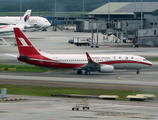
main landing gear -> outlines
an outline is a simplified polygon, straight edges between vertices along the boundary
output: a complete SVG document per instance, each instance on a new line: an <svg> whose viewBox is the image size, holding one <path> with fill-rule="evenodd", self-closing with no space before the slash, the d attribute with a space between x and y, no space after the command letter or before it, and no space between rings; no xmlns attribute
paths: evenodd
<svg viewBox="0 0 158 120"><path fill-rule="evenodd" d="M90 70L86 69L85 71L85 75L90 74ZM78 70L77 73L77 74L81 75L82 74L82 70Z"/></svg>
<svg viewBox="0 0 158 120"><path fill-rule="evenodd" d="M90 74L90 70L87 68L85 71L85 75Z"/></svg>
<svg viewBox="0 0 158 120"><path fill-rule="evenodd" d="M85 71L85 75L90 74L90 71Z"/></svg>
<svg viewBox="0 0 158 120"><path fill-rule="evenodd" d="M82 74L82 70L78 70L77 73L77 74L81 75Z"/></svg>
<svg viewBox="0 0 158 120"><path fill-rule="evenodd" d="M86 69L85 71L85 75L90 74L90 70ZM77 73L77 74L81 75L83 73L82 70L78 70ZM138 68L136 72L138 74L140 74L140 70Z"/></svg>

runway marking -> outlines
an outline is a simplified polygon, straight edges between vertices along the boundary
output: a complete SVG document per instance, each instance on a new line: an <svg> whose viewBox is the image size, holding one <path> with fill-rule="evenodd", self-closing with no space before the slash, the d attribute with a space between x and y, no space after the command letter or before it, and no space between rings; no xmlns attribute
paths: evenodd
<svg viewBox="0 0 158 120"><path fill-rule="evenodd" d="M115 119L122 118L124 117L125 118L132 118L147 119L153 119L155 118L150 118L154 116L150 116L146 114L137 113L133 113L119 112L115 111L117 112L113 111L115 112L111 111L104 111L106 112L102 111L98 111L102 113L98 113L98 116L106 116L106 118L105 117L103 118L94 118L97 120L102 119L109 119L113 118L111 119L115 118L113 119L117 118Z"/></svg>
<svg viewBox="0 0 158 120"><path fill-rule="evenodd" d="M0 60L0 62L9 62L9 60Z"/></svg>
<svg viewBox="0 0 158 120"><path fill-rule="evenodd" d="M122 80L126 80L128 79L124 79L121 77L126 76L128 75L122 75L118 77L117 78L117 79Z"/></svg>
<svg viewBox="0 0 158 120"><path fill-rule="evenodd" d="M134 117L141 119L145 119L141 117L136 117L141 115L128 115L126 116L117 116L111 117L113 116L108 116L105 118L97 118L93 120L106 119L114 119L117 118L115 119L122 118L134 118L132 117L136 118ZM154 119L152 118L144 118L147 119ZM147 115L144 114L144 115L142 114L143 117Z"/></svg>

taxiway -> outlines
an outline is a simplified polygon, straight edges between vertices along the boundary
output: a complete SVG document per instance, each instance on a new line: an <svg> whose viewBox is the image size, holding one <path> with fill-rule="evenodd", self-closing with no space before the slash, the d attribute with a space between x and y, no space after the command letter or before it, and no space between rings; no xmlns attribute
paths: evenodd
<svg viewBox="0 0 158 120"><path fill-rule="evenodd" d="M86 110L74 111L71 110L74 106L80 99L44 97L24 96L8 95L9 98L15 98L22 97L28 99L23 101L14 101L0 102L0 119L5 120L15 119L26 120L30 119L31 120L35 119L42 120L95 120L105 119L114 120L128 120L133 119L137 120L144 119L151 119L156 120L158 119L157 112L158 111L157 100L151 101L142 102L124 101L116 101L89 99L90 110ZM158 70L158 66L157 62L154 62L153 66L149 68L141 70L141 74L136 74L134 70L117 70L113 73L107 74L93 73L90 75L77 75L75 71L50 72L36 73L26 73L4 72L0 72L0 84L14 84L37 85L51 86L62 87L75 87L84 88L107 89L120 89L156 91L158 90L157 74ZM78 47L72 44L68 44L68 40L74 37L91 37L91 33L77 33L70 31L49 31L47 32L26 32L25 34L30 38L32 43L39 49L45 52L52 53L62 54L71 53L78 54L82 54L86 52L92 53L115 54L131 54L140 55L146 57L153 57L158 56L157 52L158 48L149 48L141 47L137 48L127 47L117 47L101 46L98 48L93 48L86 46L82 46ZM0 46L0 64L24 64L17 61L15 57L6 56L5 53L10 54L18 55L17 47L12 45L8 46ZM14 44L15 40L14 35L6 37L6 41L9 43ZM99 37L99 41L102 42L102 37Z"/></svg>

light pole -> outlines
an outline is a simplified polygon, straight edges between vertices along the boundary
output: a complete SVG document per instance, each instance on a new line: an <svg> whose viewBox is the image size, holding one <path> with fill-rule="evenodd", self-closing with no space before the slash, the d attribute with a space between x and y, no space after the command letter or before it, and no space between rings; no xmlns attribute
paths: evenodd
<svg viewBox="0 0 158 120"><path fill-rule="evenodd" d="M55 1L55 18L56 16L56 0Z"/></svg>
<svg viewBox="0 0 158 120"><path fill-rule="evenodd" d="M143 29L143 0L141 0L141 29Z"/></svg>
<svg viewBox="0 0 158 120"><path fill-rule="evenodd" d="M136 18L136 13L135 15L136 9L136 1L134 0L134 18Z"/></svg>
<svg viewBox="0 0 158 120"><path fill-rule="evenodd" d="M108 22L110 22L110 0L108 0Z"/></svg>
<svg viewBox="0 0 158 120"><path fill-rule="evenodd" d="M56 31L57 30L56 27L56 0L54 1L54 3L55 1L54 6L55 4L54 13L53 26L53 30Z"/></svg>
<svg viewBox="0 0 158 120"><path fill-rule="evenodd" d="M22 15L21 17L22 7L22 1L20 0L20 21L21 19Z"/></svg>
<svg viewBox="0 0 158 120"><path fill-rule="evenodd" d="M84 16L84 0L83 1L83 18Z"/></svg>

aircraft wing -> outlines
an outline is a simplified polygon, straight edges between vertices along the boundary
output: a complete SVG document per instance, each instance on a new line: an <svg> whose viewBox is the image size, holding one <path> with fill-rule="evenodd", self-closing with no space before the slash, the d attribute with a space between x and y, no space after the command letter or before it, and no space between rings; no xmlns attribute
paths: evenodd
<svg viewBox="0 0 158 120"><path fill-rule="evenodd" d="M86 52L86 56L87 56L88 63L82 66L81 69L85 69L94 70L99 69L99 68L101 65L93 61L88 53L89 52Z"/></svg>
<svg viewBox="0 0 158 120"><path fill-rule="evenodd" d="M114 71L114 67L111 65L104 65L106 64L102 65L98 63L93 61L88 53L86 51L86 55L87 57L88 63L80 67L82 68L79 69L84 70L85 70L85 74L90 74L90 71L98 71L102 73L110 73ZM79 74L81 74L80 70L78 73Z"/></svg>

